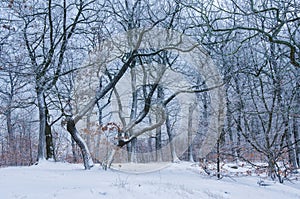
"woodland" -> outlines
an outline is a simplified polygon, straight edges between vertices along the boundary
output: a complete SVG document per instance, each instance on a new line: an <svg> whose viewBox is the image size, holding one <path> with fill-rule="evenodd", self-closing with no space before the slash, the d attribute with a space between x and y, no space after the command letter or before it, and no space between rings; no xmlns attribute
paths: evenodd
<svg viewBox="0 0 300 199"><path fill-rule="evenodd" d="M300 2L296 0L159 0L49 0L45 1L31 0L2 0L0 7L0 167L33 165L45 160L75 163L83 163L85 169L90 169L98 162L105 170L113 163L132 162L137 163L190 161L200 163L205 170L207 165L215 163L218 177L223 163L242 161L266 172L270 178L282 182L299 169L300 161Z"/></svg>

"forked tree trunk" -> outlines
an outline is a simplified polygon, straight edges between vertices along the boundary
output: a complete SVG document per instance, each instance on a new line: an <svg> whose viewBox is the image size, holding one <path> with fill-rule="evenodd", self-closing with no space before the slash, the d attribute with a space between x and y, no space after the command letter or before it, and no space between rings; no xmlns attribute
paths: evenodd
<svg viewBox="0 0 300 199"><path fill-rule="evenodd" d="M87 146L83 139L80 135L75 126L75 125L74 121L72 117L68 116L66 119L67 123L67 129L68 131L71 135L74 140L78 145L80 147L83 159L85 169L89 169L94 166L94 164L91 155Z"/></svg>
<svg viewBox="0 0 300 199"><path fill-rule="evenodd" d="M155 129L159 127L165 122L166 118L166 114L164 108L165 107L157 107L156 114L161 116L160 120L156 123L138 130L139 131L134 131L133 127L135 127L137 123L136 120L132 122L134 123L129 125L123 129L126 129L122 132L119 133L125 133L132 129L133 133L128 139L125 140L119 136L118 145L113 147L113 148L110 152L109 156L108 156L107 160L104 161L102 166L103 166L104 169L109 168L113 161L114 157L114 156L118 150L129 143L134 139L148 131L154 130Z"/></svg>

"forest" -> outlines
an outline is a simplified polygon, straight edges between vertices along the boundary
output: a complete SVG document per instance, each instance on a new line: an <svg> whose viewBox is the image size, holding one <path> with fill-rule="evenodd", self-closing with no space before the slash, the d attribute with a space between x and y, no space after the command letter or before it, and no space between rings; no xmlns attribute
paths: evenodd
<svg viewBox="0 0 300 199"><path fill-rule="evenodd" d="M156 0L3 0L0 4L0 161L0 167L33 165L44 159L61 162L82 163L87 170L99 162L105 170L113 163L131 162L138 163L190 161L205 165L215 163L219 176L222 163L242 161L255 167L264 169L270 177L281 182L300 167L300 2L296 0Z"/></svg>

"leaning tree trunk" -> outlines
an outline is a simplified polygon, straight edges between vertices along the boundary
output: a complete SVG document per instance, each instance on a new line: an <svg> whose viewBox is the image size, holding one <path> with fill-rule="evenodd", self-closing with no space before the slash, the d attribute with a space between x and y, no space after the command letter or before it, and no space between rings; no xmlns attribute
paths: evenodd
<svg viewBox="0 0 300 199"><path fill-rule="evenodd" d="M72 117L68 117L66 118L67 124L67 130L71 135L74 140L78 145L80 147L83 159L85 169L89 169L94 166L93 159L92 161L91 155L86 144L83 139L80 135L75 126L75 123Z"/></svg>

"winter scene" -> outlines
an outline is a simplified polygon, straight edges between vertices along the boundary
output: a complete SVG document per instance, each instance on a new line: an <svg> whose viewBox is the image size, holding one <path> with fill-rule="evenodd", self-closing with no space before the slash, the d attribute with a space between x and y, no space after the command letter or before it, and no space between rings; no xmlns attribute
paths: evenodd
<svg viewBox="0 0 300 199"><path fill-rule="evenodd" d="M99 0L1 0L0 8L0 199L144 199L162 198L183 199L300 199L300 1L294 0Z"/></svg>

